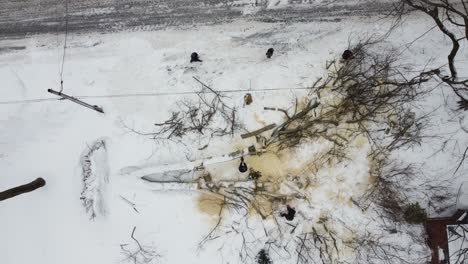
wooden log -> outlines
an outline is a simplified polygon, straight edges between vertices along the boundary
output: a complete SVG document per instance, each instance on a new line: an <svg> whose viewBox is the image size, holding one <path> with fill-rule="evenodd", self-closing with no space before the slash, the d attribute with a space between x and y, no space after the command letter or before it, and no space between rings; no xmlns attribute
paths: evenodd
<svg viewBox="0 0 468 264"><path fill-rule="evenodd" d="M41 187L45 186L46 182L43 178L38 178L33 181L29 183L22 185L0 192L0 201L1 201L29 192L31 192Z"/></svg>
<svg viewBox="0 0 468 264"><path fill-rule="evenodd" d="M86 107L101 113L104 113L103 109L100 107L96 105L92 105L82 101L76 98L65 94L61 92L58 92L54 90L50 89L46 90L50 93L54 94L63 98L71 101Z"/></svg>
<svg viewBox="0 0 468 264"><path fill-rule="evenodd" d="M268 130L274 129L273 128L277 125L274 123L257 130L244 134L241 135L242 140L243 139L258 135Z"/></svg>

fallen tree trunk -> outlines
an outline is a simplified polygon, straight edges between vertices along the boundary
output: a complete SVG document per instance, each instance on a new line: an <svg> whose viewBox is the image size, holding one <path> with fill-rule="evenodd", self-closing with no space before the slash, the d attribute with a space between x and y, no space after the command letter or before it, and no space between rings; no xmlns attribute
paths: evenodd
<svg viewBox="0 0 468 264"><path fill-rule="evenodd" d="M43 178L38 178L33 181L29 183L12 188L2 192L0 192L0 201L1 201L20 195L24 193L31 192L41 187L45 186L46 182Z"/></svg>
<svg viewBox="0 0 468 264"><path fill-rule="evenodd" d="M272 124L271 124L262 128L249 133L243 134L241 136L242 140L243 139L258 135L268 130L270 130L276 127L276 124L274 123Z"/></svg>

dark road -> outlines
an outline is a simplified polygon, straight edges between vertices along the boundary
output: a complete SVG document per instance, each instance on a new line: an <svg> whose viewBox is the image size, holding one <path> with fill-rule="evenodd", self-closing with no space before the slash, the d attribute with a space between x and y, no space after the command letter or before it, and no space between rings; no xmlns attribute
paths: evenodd
<svg viewBox="0 0 468 264"><path fill-rule="evenodd" d="M0 0L0 39L19 38L34 34L61 32L65 30L67 20L69 32L109 32L125 30L146 30L200 24L206 24L228 22L238 18L268 22L303 22L330 19L338 20L348 16L365 16L374 15L390 8L391 3L378 3L374 2L349 5L342 4L326 5L291 3L280 8L267 8L268 1L257 0L257 5L248 1L214 0L68 0L68 20L66 10L67 2L54 0ZM249 7L256 8L256 13L246 16L243 11Z"/></svg>

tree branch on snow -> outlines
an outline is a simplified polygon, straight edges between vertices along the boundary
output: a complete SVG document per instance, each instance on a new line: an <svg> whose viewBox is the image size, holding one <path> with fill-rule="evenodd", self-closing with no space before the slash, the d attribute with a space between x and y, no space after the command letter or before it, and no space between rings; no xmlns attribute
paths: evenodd
<svg viewBox="0 0 468 264"><path fill-rule="evenodd" d="M227 212L231 210L246 217L252 207L264 218L267 218L262 212L258 205L255 205L255 193L254 189L246 187L216 188L209 190L216 195L220 195L223 201L220 205L220 210L218 216L218 220L216 224L206 236L199 242L198 248L202 248L207 242L211 241L223 236L222 230L220 234L219 232L223 218L223 212Z"/></svg>
<svg viewBox="0 0 468 264"><path fill-rule="evenodd" d="M133 202L132 202L126 198L124 196L120 195L121 199L128 204L128 205L132 207L135 212L139 213L139 212L136 207L136 204Z"/></svg>
<svg viewBox="0 0 468 264"><path fill-rule="evenodd" d="M226 197L224 195L222 204L220 206L220 210L218 214L218 220L216 224L204 238L199 242L198 247L199 250L203 248L209 242L217 239L223 237L230 235L238 236L242 238L241 244L240 245L239 258L242 263L250 263L254 258L254 254L249 244L256 243L256 238L254 241L250 242L247 241L245 235L250 234L251 236L251 231L247 223L249 218L245 217L244 219L245 223L244 230L238 230L240 223L230 223L233 225L228 226L224 222L223 215L225 211L227 212L231 207L237 205L228 204ZM223 244L218 250L222 250L224 243ZM232 244L235 241L231 241Z"/></svg>
<svg viewBox="0 0 468 264"><path fill-rule="evenodd" d="M399 10L395 13L399 16L404 14L405 6L422 12L432 18L435 24L440 31L451 40L452 47L447 57L450 74L450 76L443 75L439 69L434 70L434 72L440 79L444 83L451 87L459 99L459 110L468 110L468 79L459 80L455 62L460 46L461 41L468 41L468 3L464 0L402 0L395 10ZM462 28L463 34L457 35Z"/></svg>
<svg viewBox="0 0 468 264"><path fill-rule="evenodd" d="M379 159L375 158L372 162L370 174L373 179L374 183L372 188L360 201L366 204L365 208L368 208L372 204L376 205L378 209L380 217L388 219L391 222L398 222L403 221L403 210L405 202L405 197L402 196L409 181L415 173L415 168L411 165L404 165L397 163L391 162L384 158Z"/></svg>
<svg viewBox="0 0 468 264"><path fill-rule="evenodd" d="M359 235L354 239L346 242L346 246L350 247L355 249L356 255L355 263L378 263L387 264L400 263L404 264L417 263L425 263L427 259L426 256L421 256L420 258L414 257L418 261L416 262L408 261L403 253L407 252L407 248L406 248L398 243L391 243L387 241L382 237L373 235L368 232L364 232L366 233Z"/></svg>
<svg viewBox="0 0 468 264"><path fill-rule="evenodd" d="M235 132L240 130L242 127L238 120L235 107L230 107L225 101L225 97L220 92L216 91L198 79L194 77L196 81L202 84L202 89L197 94L197 100L181 100L176 102L178 110L172 112L167 120L159 123L155 123L156 129L155 131L144 133L132 129L132 131L144 136L148 136L157 141L164 141L168 140L178 142L184 137L191 134L199 135L206 138L221 137L228 135L233 136Z"/></svg>
<svg viewBox="0 0 468 264"><path fill-rule="evenodd" d="M458 164L453 174L454 176L462 167L466 160L468 160L468 146L466 146L461 157L462 158L459 158ZM459 121L461 130L468 136L468 128L465 128L462 123L463 118Z"/></svg>
<svg viewBox="0 0 468 264"><path fill-rule="evenodd" d="M291 199L306 199L299 194L282 195L269 192L257 186L229 186L225 187L212 185L212 186L208 191L219 198L220 202L219 207L218 220L216 224L204 238L199 242L198 247L200 249L207 243L231 233L233 228L229 226L225 226L223 215L234 211L238 215L242 216L247 222L248 214L253 211L257 213L264 221L273 214L272 210L265 207L270 207L274 203L282 202ZM246 253L248 250L246 249L240 253L244 262L246 258L253 259L255 255L254 253L249 251L247 255ZM239 230L235 232L242 236L244 231L247 232L247 230ZM245 245L245 238L243 238L244 243Z"/></svg>
<svg viewBox="0 0 468 264"><path fill-rule="evenodd" d="M296 101L291 114L286 110L267 106L263 109L279 111L284 114L285 121L273 131L271 138L267 141L267 145L277 145L280 150L297 146L305 140L317 139L321 138L333 144L333 155L344 158L344 150L347 143L356 135L364 135L368 137L374 148L378 148L378 152L387 152L419 142L424 137L421 132L426 124L427 116L417 117L410 110L411 105L430 91L420 86L432 78L431 74L424 73L408 78L409 73L402 72L397 64L397 55L394 51L382 52L372 52L373 45L380 43L371 39L359 42L351 47L356 56L352 60L343 63L334 61L327 64L328 71L326 77L319 78L311 89L311 98L312 92L316 94L316 99L307 98L305 102Z"/></svg>
<svg viewBox="0 0 468 264"><path fill-rule="evenodd" d="M401 223L409 221L405 215L405 211L411 202L410 199L415 197L427 202L428 207L436 212L440 212L451 206L450 202L453 201L453 195L449 190L450 183L448 181L436 180L429 181L425 175L418 171L414 165L395 161L382 156L380 157L372 157L371 162L370 176L372 180L372 185L366 194L359 198L354 198L354 203L360 208L365 210L372 209L378 214L380 218L386 220L391 225L396 222ZM418 185L410 184L411 182L418 180ZM388 225L386 228L391 229Z"/></svg>
<svg viewBox="0 0 468 264"><path fill-rule="evenodd" d="M402 0L399 6L408 6L414 9L422 12L431 17L441 32L447 36L452 41L452 48L448 56L448 60L450 72L453 79L457 78L457 72L455 66L455 59L460 46L460 41L464 39L468 40L468 18L467 3L463 0L456 1L444 0ZM456 36L453 30L449 29L449 26L456 28L461 28L464 32L464 36Z"/></svg>
<svg viewBox="0 0 468 264"><path fill-rule="evenodd" d="M131 238L134 243L124 244L120 244L122 256L124 254L124 261L135 264L154 264L158 263L158 259L162 256L154 249L154 247L142 244L139 241L135 236L136 226L132 229Z"/></svg>
<svg viewBox="0 0 468 264"><path fill-rule="evenodd" d="M82 154L80 164L81 162L81 172L83 183L83 188L80 199L81 199L85 208L91 219L93 219L98 215L106 215L106 210L104 198L106 185L108 181L109 175L107 160L107 153L105 141L101 139L96 141Z"/></svg>
<svg viewBox="0 0 468 264"><path fill-rule="evenodd" d="M455 225L448 227L448 242L453 245L450 252L450 263L455 264L462 264L468 262L468 225L459 224L461 225Z"/></svg>

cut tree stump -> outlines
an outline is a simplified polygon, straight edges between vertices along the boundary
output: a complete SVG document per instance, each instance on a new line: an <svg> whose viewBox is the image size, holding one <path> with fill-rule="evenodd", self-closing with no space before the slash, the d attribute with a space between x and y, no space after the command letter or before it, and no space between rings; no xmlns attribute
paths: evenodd
<svg viewBox="0 0 468 264"><path fill-rule="evenodd" d="M38 178L33 181L29 183L22 185L0 192L0 201L1 201L29 192L31 192L41 187L45 186L46 182L43 178Z"/></svg>
<svg viewBox="0 0 468 264"><path fill-rule="evenodd" d="M243 139L255 136L264 132L268 130L270 130L276 127L276 124L274 123L260 129L244 134L241 135L242 140Z"/></svg>

